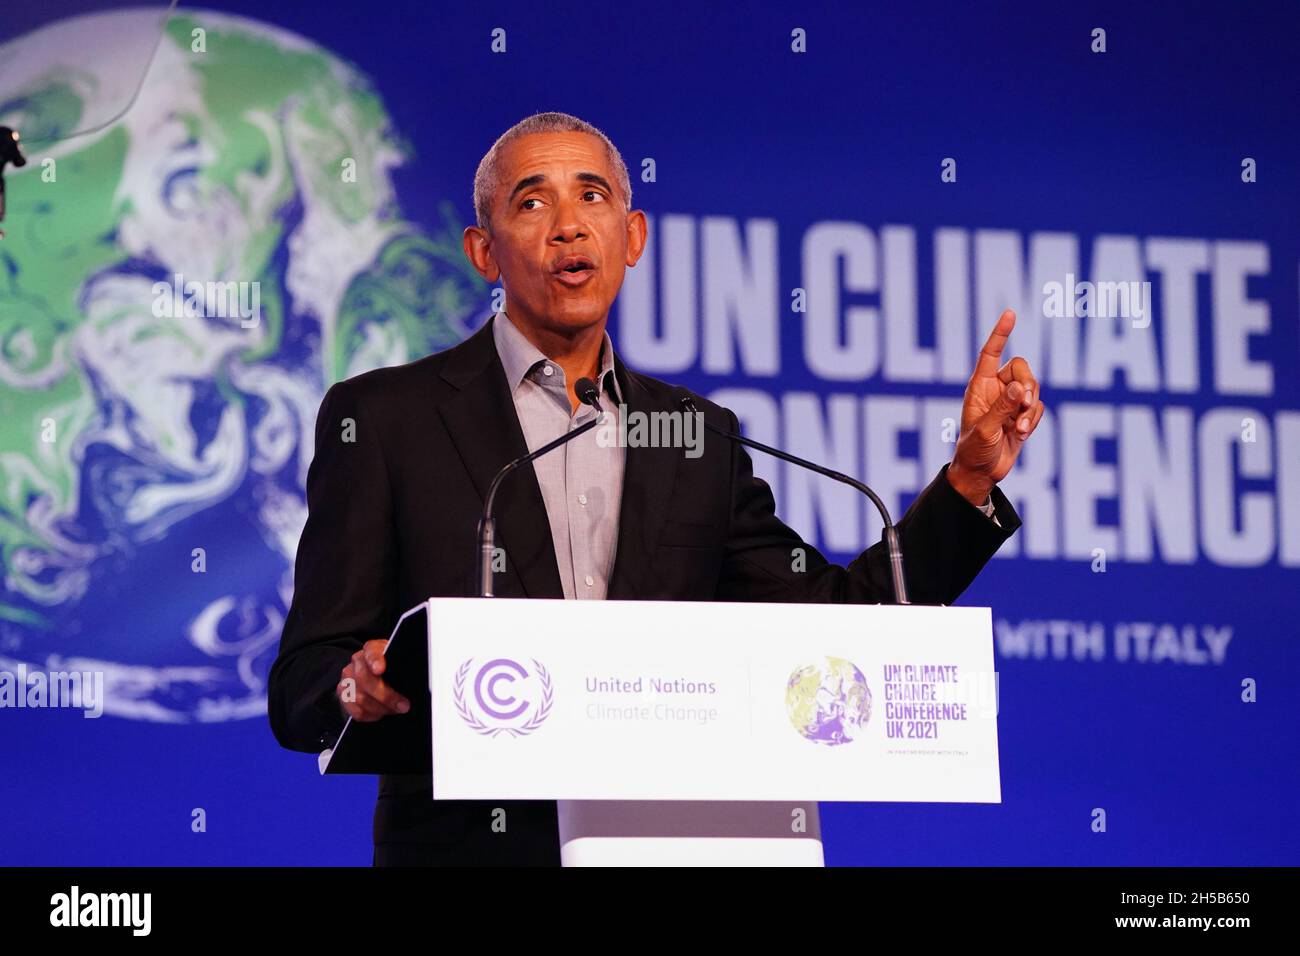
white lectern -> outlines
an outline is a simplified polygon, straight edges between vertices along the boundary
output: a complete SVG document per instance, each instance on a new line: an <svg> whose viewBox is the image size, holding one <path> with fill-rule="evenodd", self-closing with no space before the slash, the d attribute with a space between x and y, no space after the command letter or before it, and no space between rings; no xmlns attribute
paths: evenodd
<svg viewBox="0 0 1300 956"><path fill-rule="evenodd" d="M388 654L427 652L429 751L434 799L558 800L564 865L683 864L822 865L817 801L1001 802L996 724L997 702L989 609L906 606L584 601L436 598L407 613L390 638ZM348 726L335 749L322 754L322 772L366 771L377 745L357 739L384 724ZM412 745L388 743L385 769Z"/></svg>

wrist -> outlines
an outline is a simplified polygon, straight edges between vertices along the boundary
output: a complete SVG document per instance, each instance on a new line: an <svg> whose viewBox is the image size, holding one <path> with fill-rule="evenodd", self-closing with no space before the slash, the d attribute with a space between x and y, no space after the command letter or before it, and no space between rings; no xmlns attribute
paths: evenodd
<svg viewBox="0 0 1300 956"><path fill-rule="evenodd" d="M984 476L973 474L954 460L949 466L947 472L947 478L951 486L964 498L976 507L981 507L988 501L995 483Z"/></svg>

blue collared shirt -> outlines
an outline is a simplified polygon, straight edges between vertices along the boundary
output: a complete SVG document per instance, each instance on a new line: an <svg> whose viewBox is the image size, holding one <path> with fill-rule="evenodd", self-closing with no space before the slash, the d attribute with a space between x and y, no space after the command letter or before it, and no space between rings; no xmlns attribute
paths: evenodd
<svg viewBox="0 0 1300 956"><path fill-rule="evenodd" d="M603 342L598 380L607 422L533 462L551 529L557 566L566 599L605 599L615 557L625 462L624 449L607 436L619 434L622 398L615 373L612 341L606 332ZM493 336L528 449L532 451L588 421L597 411L584 405L572 412L564 370L539 351L502 311L494 315ZM503 530L508 560L509 530Z"/></svg>

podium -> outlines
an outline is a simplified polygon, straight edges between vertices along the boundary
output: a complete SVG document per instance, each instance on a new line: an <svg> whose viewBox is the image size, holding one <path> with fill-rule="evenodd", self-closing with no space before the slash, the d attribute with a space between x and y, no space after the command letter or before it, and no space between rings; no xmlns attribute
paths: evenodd
<svg viewBox="0 0 1300 956"><path fill-rule="evenodd" d="M409 719L347 724L335 747L320 756L321 773L431 772L434 800L558 800L563 864L822 865L818 801L1001 802L997 741L997 693L989 609L910 606L434 598L405 613L388 641L386 679L413 702Z"/></svg>

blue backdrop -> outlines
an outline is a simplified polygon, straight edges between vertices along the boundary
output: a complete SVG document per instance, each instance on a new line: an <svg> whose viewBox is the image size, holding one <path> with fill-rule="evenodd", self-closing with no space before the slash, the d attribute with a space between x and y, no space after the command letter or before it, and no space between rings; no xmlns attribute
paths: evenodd
<svg viewBox="0 0 1300 956"><path fill-rule="evenodd" d="M102 130L63 142L94 110L67 105L82 93L14 75L30 23L0 31L0 116L36 115L51 139L11 181L2 270L5 572L0 658L6 668L90 668L106 674L111 706L100 720L66 709L0 709L0 864L369 863L373 778L318 778L313 758L278 750L265 721L264 680L284 612L315 404L330 380L451 344L488 315L491 292L457 260L475 166L497 135L526 114L555 108L593 121L619 145L652 228L648 258L629 274L610 331L628 364L730 403L751 433L856 472L888 495L896 515L951 452L951 422L977 348L1004 306L1022 317L1011 346L1034 361L1050 413L1007 488L1026 525L962 599L993 608L1000 683L1003 804L994 806L822 805L830 864L1295 864L1297 610L1300 558L1300 262L1295 4L903 6L890 10L811 5L576 7L570 4L257 3L232 0L176 12L131 111ZM853 498L761 462L785 517L840 562L878 538L878 527ZM260 280L262 324L206 316L189 328L140 291L175 276ZM1118 318L1051 314L1046 284L1149 282L1146 304Z"/></svg>

